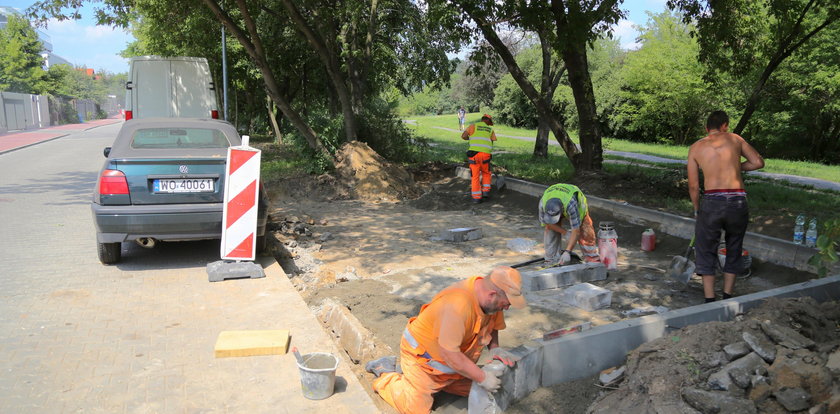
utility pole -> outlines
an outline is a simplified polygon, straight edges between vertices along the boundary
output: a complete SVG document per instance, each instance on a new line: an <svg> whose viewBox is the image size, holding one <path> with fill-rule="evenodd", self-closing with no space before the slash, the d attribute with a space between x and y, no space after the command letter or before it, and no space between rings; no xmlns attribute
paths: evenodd
<svg viewBox="0 0 840 414"><path fill-rule="evenodd" d="M226 52L226 42L225 29L222 25L221 36L222 59L223 93L223 108L224 120L228 121L228 86L227 75Z"/></svg>

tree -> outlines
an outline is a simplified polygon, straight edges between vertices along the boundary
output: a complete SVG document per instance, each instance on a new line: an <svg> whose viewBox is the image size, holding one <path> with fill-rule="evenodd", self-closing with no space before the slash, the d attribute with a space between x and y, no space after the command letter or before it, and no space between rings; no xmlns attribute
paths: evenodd
<svg viewBox="0 0 840 414"><path fill-rule="evenodd" d="M516 61L528 78L531 83L540 85L540 94L546 101L550 102L552 113L556 115L561 123L565 126L567 117L566 112L568 106L573 104L571 93L567 85L563 85L564 91L559 97L554 95L563 78L564 70L556 58L546 57L552 50L543 40L520 53L516 57ZM534 106L518 86L512 76L508 74L502 78L495 92L493 107L494 112L509 125L528 128L538 128L533 152L534 157L548 158L548 137L550 130L548 123L540 119L535 110Z"/></svg>
<svg viewBox="0 0 840 414"><path fill-rule="evenodd" d="M619 0L582 1L578 0L559 0L528 2L505 2L499 3L480 0L451 0L473 20L481 33L500 55L517 82L536 107L541 118L550 121L549 126L577 170L601 170L603 160L600 125L587 59L587 46L602 34L609 32L609 27L623 17L623 12L618 7ZM516 73L514 56L501 47L495 27L501 22L545 37L563 60L574 97L578 115L580 143L582 151L578 151L557 119L551 116L550 107L544 99L540 99L537 92L523 74ZM550 22L552 30L546 31L546 22Z"/></svg>
<svg viewBox="0 0 840 414"><path fill-rule="evenodd" d="M393 85L402 91L409 91L423 80L447 79L451 69L446 56L447 52L456 50L462 36L437 22L447 22L447 18L429 19L429 14L439 13L434 7L422 8L420 4L407 0L371 0L365 3L352 1L325 3L305 0L274 0L250 3L246 0L186 0L178 3L178 11L173 11L171 2L156 0L106 0L102 9L97 10L98 23L125 26L143 15L144 9L156 8L180 16L192 16L200 5L210 12L242 46L263 80L266 93L311 147L324 156L332 157L330 152L305 116L307 101L296 103L295 98L284 93L288 84L294 89L297 81L329 84L315 101L331 109L338 108L340 114L330 114L324 123L327 131L335 131L333 120L338 119L344 122L345 141L356 139L362 128L367 139L378 134L379 117L386 106L378 97ZM77 14L62 12L62 7L78 8L84 0L43 0L30 7L30 11L43 17L74 18ZM298 48L302 40L311 47L320 65L315 69L310 63L311 51L302 59L286 59L284 52ZM275 42L282 34L285 41ZM369 116L370 120L359 118Z"/></svg>
<svg viewBox="0 0 840 414"><path fill-rule="evenodd" d="M742 114L733 132L741 134L760 103L765 86L780 64L827 27L835 24L840 16L840 4L835 0L721 0L717 1L695 0L668 0L668 7L683 10L686 22L696 22L696 32L700 46L700 59L710 67L710 74L721 72L731 73L737 77L749 79L752 83ZM762 65L754 65L757 60Z"/></svg>
<svg viewBox="0 0 840 414"><path fill-rule="evenodd" d="M768 157L800 160L804 159L830 164L840 164L840 75L840 56L837 52L836 40L840 35L840 25L833 25L817 35L779 66L763 91L764 99L753 115L749 129L752 142Z"/></svg>
<svg viewBox="0 0 840 414"><path fill-rule="evenodd" d="M517 10L513 8L507 3L501 5L493 2L472 2L465 0L452 0L476 25L486 41L490 44L505 64L513 78L537 110L538 116L547 122L556 139L576 169L582 167L580 152L570 138L564 127L552 110L549 102L536 89L528 79L526 74L519 66L511 50L505 45L496 28L496 21L502 21L513 24ZM539 18L530 18L529 21L539 21Z"/></svg>
<svg viewBox="0 0 840 414"><path fill-rule="evenodd" d="M650 14L647 24L639 28L641 45L639 50L629 52L615 82L621 85L612 119L617 137L646 142L663 142L682 145L703 133L703 123L709 112L720 107L721 101L716 86L703 80L704 66L696 59L699 48L695 39L690 36L692 27L681 22L680 17L666 11L656 15Z"/></svg>
<svg viewBox="0 0 840 414"><path fill-rule="evenodd" d="M550 0L550 7L556 30L555 46L565 63L570 85L574 95L578 114L580 144L583 152L579 167L588 170L601 170L603 161L602 136L593 87L587 59L587 45L604 33L609 34L609 28L624 16L624 12L618 8L620 0L603 0L597 1L575 0Z"/></svg>
<svg viewBox="0 0 840 414"><path fill-rule="evenodd" d="M6 27L0 30L0 90L19 93L38 94L45 92L45 81L46 73L42 68L43 60L40 53L43 48L35 31L25 19L15 15L9 15Z"/></svg>

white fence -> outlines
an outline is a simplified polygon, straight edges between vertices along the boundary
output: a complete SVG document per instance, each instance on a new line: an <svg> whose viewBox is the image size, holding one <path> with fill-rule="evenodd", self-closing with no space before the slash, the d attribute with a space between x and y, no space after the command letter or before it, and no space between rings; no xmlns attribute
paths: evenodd
<svg viewBox="0 0 840 414"><path fill-rule="evenodd" d="M7 92L0 92L0 135L9 131L44 128L51 125L48 100L45 96Z"/></svg>

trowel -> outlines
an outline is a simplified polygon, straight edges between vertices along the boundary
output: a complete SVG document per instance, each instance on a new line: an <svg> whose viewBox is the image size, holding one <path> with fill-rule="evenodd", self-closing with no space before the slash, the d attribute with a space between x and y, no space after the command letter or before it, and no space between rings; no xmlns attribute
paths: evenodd
<svg viewBox="0 0 840 414"><path fill-rule="evenodd" d="M695 240L695 236L692 237L684 256L674 256L669 267L669 276L684 284L688 283L695 269L695 263L688 258L694 246Z"/></svg>

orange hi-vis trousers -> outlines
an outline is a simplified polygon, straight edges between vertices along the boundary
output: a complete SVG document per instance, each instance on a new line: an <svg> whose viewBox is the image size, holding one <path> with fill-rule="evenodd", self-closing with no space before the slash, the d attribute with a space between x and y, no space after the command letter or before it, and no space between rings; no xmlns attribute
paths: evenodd
<svg viewBox="0 0 840 414"><path fill-rule="evenodd" d="M442 391L461 396L468 396L473 381L457 373L442 373L428 364L428 359L414 354L405 337L401 340L400 353L400 366L403 372L402 374L394 372L384 373L373 382L373 388L387 403L395 408L402 414L429 414L434 401L433 396L437 392Z"/></svg>
<svg viewBox="0 0 840 414"><path fill-rule="evenodd" d="M468 161L471 172L471 195L473 199L480 199L489 194L491 187L491 181L492 177L490 171L490 164L491 154L483 152L479 152L471 158L470 156Z"/></svg>

